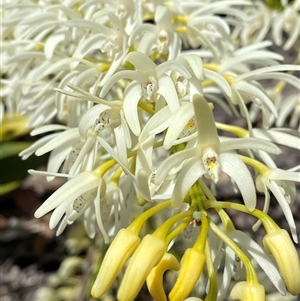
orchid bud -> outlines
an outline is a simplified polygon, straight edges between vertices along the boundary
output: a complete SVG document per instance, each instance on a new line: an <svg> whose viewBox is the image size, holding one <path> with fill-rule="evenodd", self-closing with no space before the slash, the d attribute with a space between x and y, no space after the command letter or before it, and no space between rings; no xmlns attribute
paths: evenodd
<svg viewBox="0 0 300 301"><path fill-rule="evenodd" d="M300 292L300 267L298 254L294 245L287 231L283 229L279 229L274 231L267 234L264 238L263 242L266 249L269 252L273 255L277 263L282 276L286 286L288 290L291 294L297 296Z"/></svg>
<svg viewBox="0 0 300 301"><path fill-rule="evenodd" d="M178 277L174 286L169 295L170 301L180 301L185 299L190 293L194 287L198 280L203 270L205 262L205 254L197 249L190 248L185 251L181 261L181 266Z"/></svg>
<svg viewBox="0 0 300 301"><path fill-rule="evenodd" d="M234 286L231 291L230 296L231 298L235 300L248 301L265 301L265 291L264 286L263 286L258 283L252 283L245 281L241 281L234 285Z"/></svg>
<svg viewBox="0 0 300 301"><path fill-rule="evenodd" d="M122 268L126 263L129 258L137 248L140 242L140 237L129 229L121 229L118 233L108 250L105 256L96 279L91 291L93 298L98 298L102 296L110 287Z"/></svg>
<svg viewBox="0 0 300 301"><path fill-rule="evenodd" d="M144 237L142 241L133 255L126 270L124 277L122 280L118 293L118 301L130 301L134 299L140 290L144 283L151 270L160 262L164 255L166 251L166 245L164 240L153 235L148 234Z"/></svg>

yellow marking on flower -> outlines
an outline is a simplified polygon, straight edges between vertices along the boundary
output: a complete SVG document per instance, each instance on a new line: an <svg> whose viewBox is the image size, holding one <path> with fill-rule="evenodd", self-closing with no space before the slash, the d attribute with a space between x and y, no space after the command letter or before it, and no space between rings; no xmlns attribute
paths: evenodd
<svg viewBox="0 0 300 301"><path fill-rule="evenodd" d="M215 82L214 81L210 79L207 79L205 80L201 83L202 87L206 87L214 85Z"/></svg>
<svg viewBox="0 0 300 301"><path fill-rule="evenodd" d="M233 76L224 74L225 75L222 75L224 78L229 84L233 84L235 80L235 76L234 78Z"/></svg>
<svg viewBox="0 0 300 301"><path fill-rule="evenodd" d="M44 49L44 45L40 43L38 43L34 45L34 50L39 51L43 51Z"/></svg>
<svg viewBox="0 0 300 301"><path fill-rule="evenodd" d="M276 94L280 94L286 85L286 82L282 81L278 82L276 86L275 85L274 90Z"/></svg>
<svg viewBox="0 0 300 301"><path fill-rule="evenodd" d="M215 170L216 166L215 164L216 158L214 157L215 158L211 158L209 164L208 164L211 169L214 170Z"/></svg>
<svg viewBox="0 0 300 301"><path fill-rule="evenodd" d="M218 72L220 68L220 64L214 63L204 63L203 66L206 70L207 69L217 72Z"/></svg>
<svg viewBox="0 0 300 301"><path fill-rule="evenodd" d="M188 16L184 15L177 15L179 16L175 16L172 20L173 25L174 24L179 23L186 23L188 20L189 19Z"/></svg>
<svg viewBox="0 0 300 301"><path fill-rule="evenodd" d="M109 70L110 66L110 64L104 63L100 63L102 64L98 64L98 68L101 72L105 72Z"/></svg>
<svg viewBox="0 0 300 301"><path fill-rule="evenodd" d="M195 125L195 119L192 118L188 121L187 126L188 127L194 127Z"/></svg>
<svg viewBox="0 0 300 301"><path fill-rule="evenodd" d="M187 27L185 26L178 26L180 27L176 27L175 30L177 33L187 33Z"/></svg>
<svg viewBox="0 0 300 301"><path fill-rule="evenodd" d="M154 16L155 17L153 13L145 13L143 16L143 21L145 22L146 21L150 21L154 20Z"/></svg>
<svg viewBox="0 0 300 301"><path fill-rule="evenodd" d="M153 108L153 105L149 103L146 103L142 101L139 101L138 103L138 107L150 114L151 116L155 114L155 112Z"/></svg>

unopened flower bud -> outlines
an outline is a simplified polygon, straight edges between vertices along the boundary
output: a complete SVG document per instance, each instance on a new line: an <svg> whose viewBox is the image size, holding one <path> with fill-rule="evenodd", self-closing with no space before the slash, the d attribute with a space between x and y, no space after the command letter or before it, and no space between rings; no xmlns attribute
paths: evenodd
<svg viewBox="0 0 300 301"><path fill-rule="evenodd" d="M235 300L248 301L265 301L265 291L264 286L260 285L259 283L255 283L253 284L246 281L242 281L235 284L231 291L230 296L231 298Z"/></svg>
<svg viewBox="0 0 300 301"><path fill-rule="evenodd" d="M153 235L148 234L144 237L142 241L133 255L126 270L124 277L122 280L118 293L118 301L130 301L134 299L140 290L153 267L155 267L161 260L166 251L166 246L165 241Z"/></svg>
<svg viewBox="0 0 300 301"><path fill-rule="evenodd" d="M283 229L279 229L274 231L267 234L264 238L263 242L266 249L269 252L273 255L277 263L282 276L286 286L288 290L292 295L296 295L300 294L300 267L299 258L295 247L287 231Z"/></svg>
<svg viewBox="0 0 300 301"><path fill-rule="evenodd" d="M122 268L126 263L129 258L137 248L140 242L140 237L129 229L121 229L115 238L108 250L105 256L99 271L98 275L94 284L91 291L93 298L98 298L102 296L110 287L115 279Z"/></svg>
<svg viewBox="0 0 300 301"><path fill-rule="evenodd" d="M181 266L178 277L174 286L169 295L170 301L180 301L185 299L190 293L194 287L198 280L203 270L205 262L205 254L196 249L190 248L185 251L181 261Z"/></svg>

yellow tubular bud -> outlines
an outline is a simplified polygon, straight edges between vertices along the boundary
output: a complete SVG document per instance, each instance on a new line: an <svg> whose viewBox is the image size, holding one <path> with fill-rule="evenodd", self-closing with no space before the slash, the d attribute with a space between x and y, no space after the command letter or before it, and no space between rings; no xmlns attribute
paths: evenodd
<svg viewBox="0 0 300 301"><path fill-rule="evenodd" d="M264 286L263 286L258 283L251 283L246 281L242 281L235 284L231 291L230 296L231 298L235 300L248 301L265 301L265 291Z"/></svg>
<svg viewBox="0 0 300 301"><path fill-rule="evenodd" d="M119 301L130 301L134 299L140 290L153 267L155 267L161 260L166 251L166 245L163 239L159 238L154 235L149 234L145 236L133 255L126 270L124 277L122 280L117 296Z"/></svg>
<svg viewBox="0 0 300 301"><path fill-rule="evenodd" d="M159 301L166 301L167 299L164 291L163 284L163 275L165 271L170 269L178 271L180 267L180 265L178 261L175 256L169 253L165 253L162 259L157 266L152 269L146 280L147 286L150 293L154 300Z"/></svg>
<svg viewBox="0 0 300 301"><path fill-rule="evenodd" d="M129 258L137 248L140 242L140 237L134 232L129 229L121 229L113 241L108 250L105 256L96 279L91 291L92 298L98 298L105 294L110 287L120 271L125 264Z"/></svg>
<svg viewBox="0 0 300 301"><path fill-rule="evenodd" d="M194 287L198 280L203 270L205 262L205 254L197 249L193 248L190 248L185 251L181 261L181 266L178 277L174 286L169 295L169 301L181 301L185 299L190 293Z"/></svg>
<svg viewBox="0 0 300 301"><path fill-rule="evenodd" d="M295 247L287 231L283 229L279 229L266 234L263 240L264 245L267 251L271 253L274 257L279 267L282 276L286 286L288 290L292 295L296 295L300 294L300 267L299 258Z"/></svg>

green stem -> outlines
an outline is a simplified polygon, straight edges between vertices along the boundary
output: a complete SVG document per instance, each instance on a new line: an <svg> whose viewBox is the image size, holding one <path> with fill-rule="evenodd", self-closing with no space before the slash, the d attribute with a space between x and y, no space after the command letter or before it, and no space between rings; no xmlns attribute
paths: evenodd
<svg viewBox="0 0 300 301"><path fill-rule="evenodd" d="M166 221L154 231L153 235L162 239L166 239L167 234L170 228L177 222L182 219L187 217L191 217L193 213L193 210L186 210L188 211L181 212L170 218Z"/></svg>
<svg viewBox="0 0 300 301"><path fill-rule="evenodd" d="M215 301L217 298L217 292L218 294L217 285L216 275L215 271L212 258L211 256L211 252L208 240L206 243L205 252L206 262L209 280L210 280L209 287L209 291L207 295L204 300L205 301Z"/></svg>
<svg viewBox="0 0 300 301"><path fill-rule="evenodd" d="M175 228L172 232L168 234L165 240L165 241L168 246L170 242L177 236L192 222L193 218L194 217L187 217L180 225Z"/></svg>
<svg viewBox="0 0 300 301"><path fill-rule="evenodd" d="M253 211L249 211L246 207L245 205L228 202L208 201L204 201L204 205L206 209L210 208L221 209L225 208L230 209L232 209L243 212L256 217L257 218L261 221L267 233L269 233L278 230L279 228L278 226L272 218L261 210L255 209Z"/></svg>
<svg viewBox="0 0 300 301"><path fill-rule="evenodd" d="M210 227L215 233L219 238L223 240L225 244L229 246L240 259L243 263L245 267L246 273L246 278L249 283L254 284L258 284L258 278L255 269L250 260L246 255L233 240L228 237L217 225L212 222L210 222Z"/></svg>
<svg viewBox="0 0 300 301"><path fill-rule="evenodd" d="M162 210L170 206L172 201L168 200L153 207L144 212L135 219L128 227L128 229L132 230L135 233L139 234L140 231L146 221L152 216Z"/></svg>

